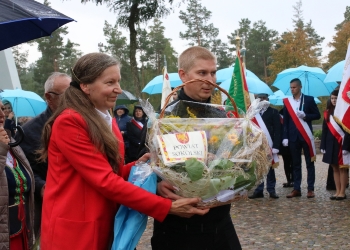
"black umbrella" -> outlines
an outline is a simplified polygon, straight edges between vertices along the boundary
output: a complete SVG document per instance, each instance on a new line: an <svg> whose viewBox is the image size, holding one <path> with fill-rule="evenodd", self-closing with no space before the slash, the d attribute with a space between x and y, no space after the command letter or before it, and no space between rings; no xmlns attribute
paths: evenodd
<svg viewBox="0 0 350 250"><path fill-rule="evenodd" d="M125 104L131 104L136 102L139 101L134 95L129 92L125 90L124 89L120 95L119 93L116 103L116 105Z"/></svg>
<svg viewBox="0 0 350 250"><path fill-rule="evenodd" d="M0 0L0 51L13 46L38 38L51 35L51 33L63 25L74 20L56 11L51 8L33 0Z"/></svg>

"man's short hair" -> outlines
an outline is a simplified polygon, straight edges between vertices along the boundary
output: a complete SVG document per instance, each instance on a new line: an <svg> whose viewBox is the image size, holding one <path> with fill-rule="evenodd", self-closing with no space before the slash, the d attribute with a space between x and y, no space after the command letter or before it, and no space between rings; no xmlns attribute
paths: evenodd
<svg viewBox="0 0 350 250"><path fill-rule="evenodd" d="M70 78L70 76L64 73L57 72L53 72L48 78L46 81L44 86L45 92L46 93L52 90L54 83L55 79L58 77L65 77Z"/></svg>
<svg viewBox="0 0 350 250"><path fill-rule="evenodd" d="M300 86L302 86L302 84L299 78L295 78L291 80L290 83L290 84L294 82L298 84Z"/></svg>
<svg viewBox="0 0 350 250"><path fill-rule="evenodd" d="M268 98L268 94L264 93L260 93L255 96L258 98Z"/></svg>
<svg viewBox="0 0 350 250"><path fill-rule="evenodd" d="M178 59L178 68L183 70L187 72L191 69L194 64L196 60L200 59L205 60L213 60L217 61L216 56L206 48L199 46L194 46L189 48L182 52Z"/></svg>

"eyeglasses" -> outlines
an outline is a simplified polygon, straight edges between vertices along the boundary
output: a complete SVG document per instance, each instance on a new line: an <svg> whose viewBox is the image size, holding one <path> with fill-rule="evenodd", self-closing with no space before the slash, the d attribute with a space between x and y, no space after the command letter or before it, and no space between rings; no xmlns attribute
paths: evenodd
<svg viewBox="0 0 350 250"><path fill-rule="evenodd" d="M47 92L48 93L53 94L57 96L62 95L64 93L59 93L61 94L51 91Z"/></svg>

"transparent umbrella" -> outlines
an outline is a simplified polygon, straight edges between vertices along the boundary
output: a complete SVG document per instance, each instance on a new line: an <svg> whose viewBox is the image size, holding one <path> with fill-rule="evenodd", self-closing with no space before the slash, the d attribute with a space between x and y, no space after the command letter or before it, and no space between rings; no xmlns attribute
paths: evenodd
<svg viewBox="0 0 350 250"><path fill-rule="evenodd" d="M139 101L137 97L136 97L132 94L129 92L125 90L123 90L121 94L119 94L117 98L116 105L125 104L131 104Z"/></svg>

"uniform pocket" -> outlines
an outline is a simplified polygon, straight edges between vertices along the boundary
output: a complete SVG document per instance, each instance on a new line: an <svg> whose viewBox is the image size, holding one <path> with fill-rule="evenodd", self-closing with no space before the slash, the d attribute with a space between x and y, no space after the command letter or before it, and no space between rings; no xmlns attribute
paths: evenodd
<svg viewBox="0 0 350 250"><path fill-rule="evenodd" d="M95 221L74 221L61 218L57 218L54 229L53 236L52 249L62 250L71 249L79 250L82 249L97 249L94 245L96 241L95 236Z"/></svg>

